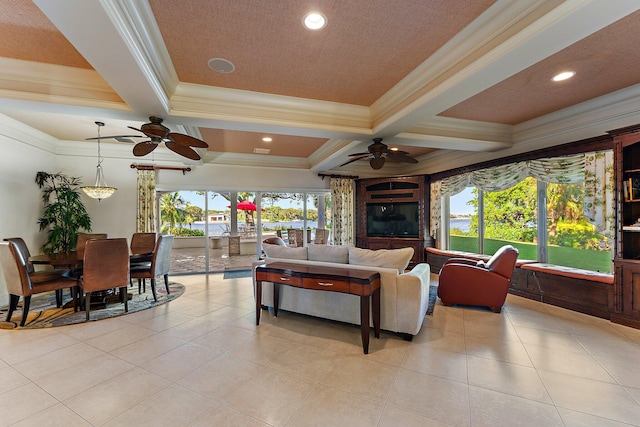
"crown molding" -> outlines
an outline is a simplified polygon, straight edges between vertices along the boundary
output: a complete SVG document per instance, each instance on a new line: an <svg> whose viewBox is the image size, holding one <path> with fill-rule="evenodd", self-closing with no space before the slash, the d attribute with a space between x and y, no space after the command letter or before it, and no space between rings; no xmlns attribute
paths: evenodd
<svg viewBox="0 0 640 427"><path fill-rule="evenodd" d="M32 147L54 154L56 154L56 148L58 143L57 139L38 130L24 124L10 117L0 113L0 136L7 138Z"/></svg>
<svg viewBox="0 0 640 427"><path fill-rule="evenodd" d="M171 115L184 116L235 122L246 122L280 126L307 127L315 129L363 134L371 134L371 124L370 111L368 107L324 101L216 87L180 82L171 100L172 104Z"/></svg>
<svg viewBox="0 0 640 427"><path fill-rule="evenodd" d="M0 58L0 96L19 100L54 103L87 107L116 109L117 110L129 110L128 106L124 102L95 70L86 69L7 58Z"/></svg>

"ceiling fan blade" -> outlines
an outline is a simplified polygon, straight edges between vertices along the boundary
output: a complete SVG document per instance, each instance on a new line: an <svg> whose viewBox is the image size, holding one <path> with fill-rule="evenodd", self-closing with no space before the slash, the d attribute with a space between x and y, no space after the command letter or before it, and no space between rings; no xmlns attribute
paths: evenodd
<svg viewBox="0 0 640 427"><path fill-rule="evenodd" d="M193 160L200 160L201 158L199 154L194 150L188 146L180 145L176 143L171 141L165 142L165 146L175 153Z"/></svg>
<svg viewBox="0 0 640 427"><path fill-rule="evenodd" d="M135 145L133 149L133 154L136 156L141 157L139 156L144 156L152 152L157 146L158 145L149 141L144 141L146 142L141 142Z"/></svg>
<svg viewBox="0 0 640 427"><path fill-rule="evenodd" d="M393 151L392 151L387 154L387 158L392 161L398 162L411 163L418 163L418 160L414 159L414 158L409 156L403 152Z"/></svg>
<svg viewBox="0 0 640 427"><path fill-rule="evenodd" d="M372 153L368 152L364 152L360 153L356 153L348 155L349 157L356 156L369 155Z"/></svg>
<svg viewBox="0 0 640 427"><path fill-rule="evenodd" d="M371 165L372 169L377 170L382 168L385 162L385 158L383 157L375 157L370 160L370 167Z"/></svg>
<svg viewBox="0 0 640 427"><path fill-rule="evenodd" d="M184 134L172 132L168 134L168 138L170 138L176 143L183 146L188 146L202 148L207 148L210 146L206 142L191 136Z"/></svg>
<svg viewBox="0 0 640 427"><path fill-rule="evenodd" d="M369 156L369 153L364 154L366 155L361 155L360 157L356 157L340 165L339 166L339 167L344 166L351 163L356 161L359 160L364 159Z"/></svg>
<svg viewBox="0 0 640 427"><path fill-rule="evenodd" d="M108 136L94 137L84 139L86 140L91 140L114 139L119 140L119 138L140 138L144 136L138 135L110 135L112 136Z"/></svg>
<svg viewBox="0 0 640 427"><path fill-rule="evenodd" d="M141 129L135 128L131 126L128 126L128 128L138 131L150 138L161 138L165 136L166 132L160 129L149 129L145 131Z"/></svg>

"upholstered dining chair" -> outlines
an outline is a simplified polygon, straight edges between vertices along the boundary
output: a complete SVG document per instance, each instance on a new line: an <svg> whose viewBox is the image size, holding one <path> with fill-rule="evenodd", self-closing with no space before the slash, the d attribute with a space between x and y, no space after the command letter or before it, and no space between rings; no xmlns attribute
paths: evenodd
<svg viewBox="0 0 640 427"><path fill-rule="evenodd" d="M126 238L105 238L87 240L84 250L83 267L83 276L78 282L81 299L84 292L84 306L86 314L86 321L90 320L91 293L95 292L118 288L119 290L120 301L124 303L124 310L128 313L128 304L127 287L129 279L129 250Z"/></svg>
<svg viewBox="0 0 640 427"><path fill-rule="evenodd" d="M4 241L9 241L15 243L17 249L22 256L26 264L27 273L28 273L32 281L40 281L59 278L63 277L67 278L72 276L71 270L67 269L49 269L36 271L33 264L30 260L31 254L25 241L19 237L13 237L11 238L5 238ZM56 290L56 302L59 307L62 303L62 289ZM71 294L73 296L75 289L75 284L72 285Z"/></svg>
<svg viewBox="0 0 640 427"><path fill-rule="evenodd" d="M170 268L171 258L171 253L174 236L170 235L160 235L157 239L155 249L153 253L151 262L131 267L130 272L131 277L138 279L139 293L141 288L141 280L146 278L151 279L151 285L154 301L157 301L156 286L156 277L163 276L167 293L169 295L169 286L168 275Z"/></svg>
<svg viewBox="0 0 640 427"><path fill-rule="evenodd" d="M452 258L446 261L441 269L439 274L438 295L445 306L454 304L486 306L496 313L500 313L506 298L518 255L518 250L510 245L504 245L486 262L462 258Z"/></svg>
<svg viewBox="0 0 640 427"><path fill-rule="evenodd" d="M93 239L105 239L109 236L105 233L79 233L77 236L76 247L76 251L80 251L84 250L87 241Z"/></svg>
<svg viewBox="0 0 640 427"><path fill-rule="evenodd" d="M23 311L20 326L24 326L26 322L32 295L45 292L54 291L58 291L68 287L74 288L72 294L75 299L76 294L75 289L77 282L75 278L63 275L57 276L38 275L37 273L29 274L27 268L27 262L15 243L11 241L4 241L0 243L0 262L4 275L8 293L10 297L9 306L6 320L10 322L13 312L17 307L20 297L23 297ZM61 301L56 298L58 307L61 305ZM74 298L74 306L78 305Z"/></svg>
<svg viewBox="0 0 640 427"><path fill-rule="evenodd" d="M130 246L130 267L134 267L138 265L149 263L156 245L157 233L149 233L137 232L132 235ZM130 278L129 286L133 286L132 279ZM144 282L145 278L142 282L146 285Z"/></svg>

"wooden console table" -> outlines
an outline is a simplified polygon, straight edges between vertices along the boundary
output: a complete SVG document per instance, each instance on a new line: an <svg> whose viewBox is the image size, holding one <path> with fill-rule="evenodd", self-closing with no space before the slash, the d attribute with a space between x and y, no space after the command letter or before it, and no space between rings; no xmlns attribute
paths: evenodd
<svg viewBox="0 0 640 427"><path fill-rule="evenodd" d="M259 265L256 269L256 325L259 325L262 302L262 281L274 282L274 314L277 318L279 301L279 284L283 284L304 289L346 293L360 296L360 317L363 352L368 355L370 328L370 304L372 307L375 338L379 338L380 330L380 274L374 271L350 269L345 264L345 268L338 268L298 264L282 262Z"/></svg>

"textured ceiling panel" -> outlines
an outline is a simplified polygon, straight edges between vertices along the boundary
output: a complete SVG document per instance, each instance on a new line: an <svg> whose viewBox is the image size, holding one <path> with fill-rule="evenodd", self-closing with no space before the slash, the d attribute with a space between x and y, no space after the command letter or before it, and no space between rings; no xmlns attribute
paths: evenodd
<svg viewBox="0 0 640 427"><path fill-rule="evenodd" d="M440 114L449 117L508 124L514 125L599 96L640 83L640 38L640 12L636 12L513 76L455 106ZM577 73L573 78L560 82L554 82L550 80L557 73L571 69ZM629 46L637 46L631 50Z"/></svg>
<svg viewBox="0 0 640 427"><path fill-rule="evenodd" d="M309 156L328 141L322 138L304 137L247 132L206 128L201 128L200 130L203 140L209 144L209 151L237 153L242 154L254 154L254 148L269 149L270 151L269 155L278 156L300 157L304 158ZM262 142L262 138L268 136L274 140L270 142Z"/></svg>
<svg viewBox="0 0 640 427"><path fill-rule="evenodd" d="M4 57L81 68L91 68L91 66L57 29L32 1L18 0L0 0L0 57Z"/></svg>
<svg viewBox="0 0 640 427"><path fill-rule="evenodd" d="M185 82L362 105L369 105L383 94L494 3L494 0L402 0L352 0L339 2L331 0L304 1L298 0L262 1L248 0L220 0L204 2L176 2L172 0L149 0L180 80ZM312 10L318 10L327 16L328 24L324 30L313 32L302 27L303 15ZM215 57L226 58L235 64L236 70L229 74L217 73L208 68L208 61Z"/></svg>

